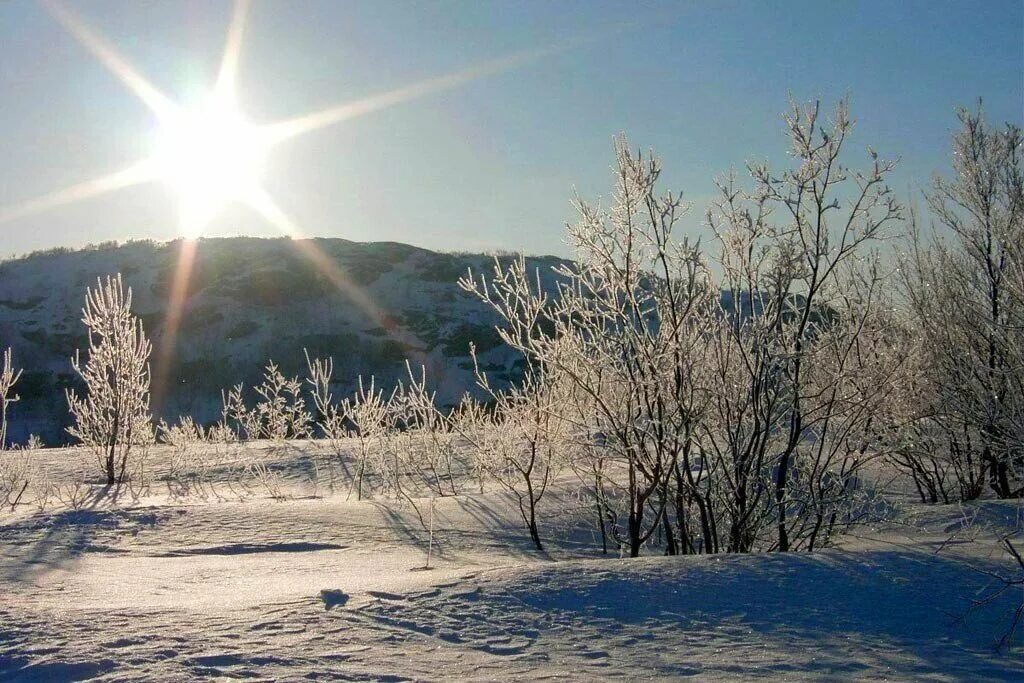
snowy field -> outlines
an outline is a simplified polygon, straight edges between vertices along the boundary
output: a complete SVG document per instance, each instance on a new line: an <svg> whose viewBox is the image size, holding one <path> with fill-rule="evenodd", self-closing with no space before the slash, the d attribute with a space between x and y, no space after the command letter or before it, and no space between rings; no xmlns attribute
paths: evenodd
<svg viewBox="0 0 1024 683"><path fill-rule="evenodd" d="M385 498L356 501L317 443L247 446L245 458L267 464L241 479L212 446L202 481L172 481L159 464L172 460L170 447L153 448L148 486L111 492L99 485L61 489L60 482L92 476L90 455L79 449L37 451L59 495L41 511L24 506L0 518L0 680L189 680L199 678L278 680L578 679L817 680L1024 680L1020 641L1007 654L993 648L1020 598L1010 594L971 609L996 587L990 574L1007 566L991 541L993 532L1019 523L1016 505L987 502L969 509L916 506L907 496L887 520L857 529L838 547L813 554L620 558L601 555L571 477L565 476L540 504L548 554L535 552L510 499L495 491L436 499L431 567L426 568L429 537L410 508ZM963 530L965 514L976 524ZM429 500L418 501L429 517Z"/></svg>

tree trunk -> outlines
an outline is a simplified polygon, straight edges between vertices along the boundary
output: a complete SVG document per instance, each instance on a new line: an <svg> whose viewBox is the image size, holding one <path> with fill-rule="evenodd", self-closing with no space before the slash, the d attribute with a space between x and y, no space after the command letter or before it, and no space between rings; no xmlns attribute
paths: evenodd
<svg viewBox="0 0 1024 683"><path fill-rule="evenodd" d="M356 486L357 488L357 501L361 501L362 491L363 479L367 455L365 452L362 452L360 460Z"/></svg>
<svg viewBox="0 0 1024 683"><path fill-rule="evenodd" d="M530 507L530 514L529 529L531 537L537 550L544 553L544 548L542 544L537 523L536 522L533 506L532 504Z"/></svg>
<svg viewBox="0 0 1024 683"><path fill-rule="evenodd" d="M679 554L672 527L669 517L667 505L663 505L662 522L665 531L666 541L666 555L673 556Z"/></svg>
<svg viewBox="0 0 1024 683"><path fill-rule="evenodd" d="M628 530L630 546L630 557L635 558L639 556L641 544L641 536L642 510L639 514L631 508L628 521Z"/></svg>
<svg viewBox="0 0 1024 683"><path fill-rule="evenodd" d="M992 468L992 481L991 485L993 489L997 494L999 498L1004 499L1012 497L1012 493L1008 477L1009 468L1005 462L996 462Z"/></svg>
<svg viewBox="0 0 1024 683"><path fill-rule="evenodd" d="M787 524L786 490L788 483L788 473L791 455L795 449L795 441L791 435L790 447L785 450L779 462L776 480L775 502L777 507L778 521L777 529L778 535L778 552L787 552L791 549L788 535ZM800 435L798 426L790 434ZM798 418L794 418L794 422L799 425Z"/></svg>
<svg viewBox="0 0 1024 683"><path fill-rule="evenodd" d="M544 552L536 519L536 506L539 498L535 494L531 476L533 460L531 460L531 465L529 470L524 474L524 478L527 489L528 503L528 512L527 525L532 539L538 551ZM533 459L536 457L536 444L534 443L532 447ZM520 497L520 511L523 512L522 507L522 500Z"/></svg>
<svg viewBox="0 0 1024 683"><path fill-rule="evenodd" d="M631 460L629 464L629 491L630 507L628 519L628 535L630 547L630 557L635 558L639 556L641 544L643 512L643 504L640 500L638 488L635 464Z"/></svg>
<svg viewBox="0 0 1024 683"><path fill-rule="evenodd" d="M598 528L601 534L602 554L607 556L607 534L604 516L603 493L603 484L600 475L599 467L595 469L595 496Z"/></svg>
<svg viewBox="0 0 1024 683"><path fill-rule="evenodd" d="M105 467L107 478L107 485L110 486L114 485L115 481L115 469L114 465L115 457L115 445L111 442L106 458Z"/></svg>

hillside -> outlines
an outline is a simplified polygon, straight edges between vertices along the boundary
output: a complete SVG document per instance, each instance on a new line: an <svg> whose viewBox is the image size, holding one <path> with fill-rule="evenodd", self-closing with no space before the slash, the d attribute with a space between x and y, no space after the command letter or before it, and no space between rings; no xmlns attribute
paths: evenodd
<svg viewBox="0 0 1024 683"><path fill-rule="evenodd" d="M501 343L493 327L496 318L485 306L460 290L455 281L469 268L489 268L492 256L437 253L399 243L357 243L340 239L288 240L238 237L198 240L175 336L168 322L169 303L180 258L189 253L182 240L165 243L141 242L38 253L0 264L0 345L13 347L15 364L26 371L17 389L23 400L11 408L11 440L21 441L34 432L51 444L63 442L67 413L62 389L76 382L70 362L77 348L85 348L86 338L80 315L86 287L99 277L120 272L134 293L133 305L154 345L154 409L165 418L187 413L207 423L219 417L220 390L239 382L254 383L268 358L277 361L287 375L304 372L303 347L316 355L334 357L338 394L351 392L359 375L374 375L388 384L403 375L405 358L424 363L441 402L451 403L472 386L472 367L468 355L469 342L474 340L486 369L500 380L513 376L517 357ZM554 256L529 259L545 275L559 261ZM347 291L339 282L352 283ZM312 248L322 256L311 258Z"/></svg>

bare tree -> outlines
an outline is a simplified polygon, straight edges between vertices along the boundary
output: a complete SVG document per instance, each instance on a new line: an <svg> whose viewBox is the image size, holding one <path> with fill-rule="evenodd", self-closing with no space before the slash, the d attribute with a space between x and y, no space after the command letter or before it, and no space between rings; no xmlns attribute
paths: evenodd
<svg viewBox="0 0 1024 683"><path fill-rule="evenodd" d="M921 337L927 340L927 357L923 372L931 390L925 394L919 411L944 437L945 456L958 482L961 499L977 498L986 484L1002 499L1022 495L1022 429L1024 422L1024 328L1021 244L1024 240L1024 169L1021 130L1011 125L996 131L985 123L980 106L976 112L958 111L961 129L953 138L953 179L936 178L926 200L939 225L932 227L929 245L915 221L908 252L903 261L903 285Z"/></svg>
<svg viewBox="0 0 1024 683"><path fill-rule="evenodd" d="M522 257L505 269L497 261L491 279L464 277L459 284L491 304L503 319L502 338L544 373L555 372L574 387L574 395L591 405L596 414L588 423L605 434L605 451L626 481L628 550L635 557L662 522L667 501L664 494L678 456L690 439L703 394L693 382L694 356L701 354L702 338L711 320L712 284L697 247L685 239L674 239L673 230L687 207L677 194L658 195L655 188L662 169L654 156L632 155L624 138L616 141L616 185L613 205L608 211L576 200L580 221L568 229L577 253L577 264L558 267L558 297L549 297L541 286L539 275L528 274Z"/></svg>
<svg viewBox="0 0 1024 683"><path fill-rule="evenodd" d="M668 553L813 549L858 515L852 503L862 465L884 447L878 416L898 382L905 355L891 343L893 320L881 313L883 272L871 247L901 215L885 180L894 165L871 152L867 170L851 171L839 159L852 124L844 101L827 122L816 104L792 107L786 119L794 164L780 173L763 164L749 166L753 188L744 192L733 175L720 183L721 198L706 218L721 247L716 269L710 267L698 243L676 237L674 229L687 208L677 194L659 195L655 188L662 169L653 155L632 154L623 140L616 141L616 188L609 210L577 201L581 221L568 228L577 262L557 268L557 296L543 289L539 275L527 273L523 258L506 267L497 262L490 278L464 277L459 284L492 305L502 318L501 337L536 367L566 377L575 406L568 412L578 433L601 434L602 480L623 494L627 509L626 544L632 557L656 534L664 539Z"/></svg>
<svg viewBox="0 0 1024 683"><path fill-rule="evenodd" d="M133 447L150 443L153 437L149 404L150 372L148 361L152 348L146 337L140 320L131 312L132 288L125 290L119 275L97 281L96 289L88 288L82 319L88 330L88 358L82 364L78 351L72 361L72 365L85 384L85 395L79 396L70 389L66 393L74 424L67 429L70 434L94 450L99 457L108 485L124 481L126 470Z"/></svg>

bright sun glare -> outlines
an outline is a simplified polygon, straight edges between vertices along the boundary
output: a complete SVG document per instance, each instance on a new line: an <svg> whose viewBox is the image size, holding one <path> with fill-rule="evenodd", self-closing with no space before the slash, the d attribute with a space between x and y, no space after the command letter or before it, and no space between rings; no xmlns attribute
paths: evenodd
<svg viewBox="0 0 1024 683"><path fill-rule="evenodd" d="M64 205L154 181L166 184L177 194L180 232L184 237L198 237L227 205L237 203L249 206L285 235L296 236L301 233L260 182L268 150L284 141L411 100L447 90L533 62L578 44L578 40L517 52L473 66L294 117L257 126L245 119L234 99L238 61L249 4L248 0L235 0L217 79L204 105L186 109L155 87L101 35L60 0L40 0L46 10L105 67L156 114L159 123L153 155L116 170L8 207L0 207L0 225Z"/></svg>
<svg viewBox="0 0 1024 683"><path fill-rule="evenodd" d="M178 194L181 233L187 237L198 237L209 222L227 205L234 202L251 202L258 189L268 146L258 128L247 121L233 102L221 97L211 97L204 105L196 109L180 111L162 123L158 133L156 156L157 175Z"/></svg>

